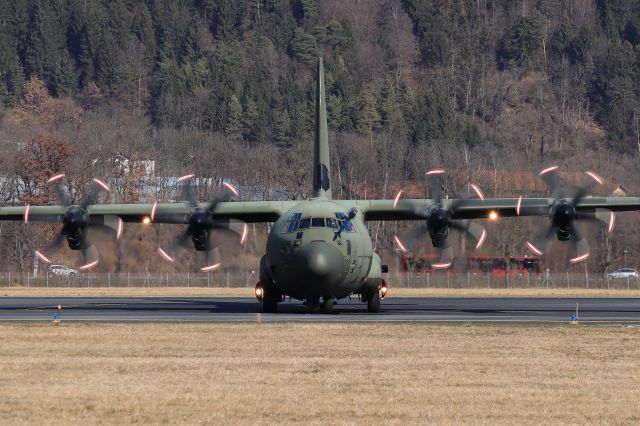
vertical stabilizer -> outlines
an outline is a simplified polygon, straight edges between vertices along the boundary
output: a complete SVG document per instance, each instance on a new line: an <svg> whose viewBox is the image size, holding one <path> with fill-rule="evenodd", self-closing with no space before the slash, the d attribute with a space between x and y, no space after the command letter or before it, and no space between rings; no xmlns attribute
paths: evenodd
<svg viewBox="0 0 640 426"><path fill-rule="evenodd" d="M318 58L316 96L316 113L315 134L314 149L313 192L315 197L331 199L332 197L330 178L330 161L328 139L327 115L325 99L325 92L324 71L322 58Z"/></svg>

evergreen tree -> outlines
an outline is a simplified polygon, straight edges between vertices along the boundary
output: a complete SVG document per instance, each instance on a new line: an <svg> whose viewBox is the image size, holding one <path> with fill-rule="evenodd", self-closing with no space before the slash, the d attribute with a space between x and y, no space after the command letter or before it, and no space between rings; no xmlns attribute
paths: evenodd
<svg viewBox="0 0 640 426"><path fill-rule="evenodd" d="M227 105L226 123L225 124L224 130L226 134L231 135L235 134L239 131L242 120L242 107L238 99L234 93L229 101Z"/></svg>
<svg viewBox="0 0 640 426"><path fill-rule="evenodd" d="M290 48L292 55L302 62L311 67L313 67L317 60L318 53L316 40L312 35L306 34L301 27L297 27L295 30L293 39Z"/></svg>
<svg viewBox="0 0 640 426"><path fill-rule="evenodd" d="M371 136L376 131L381 128L381 118L377 108L377 101L374 94L372 93L366 95L359 114L357 127L358 131L369 136Z"/></svg>

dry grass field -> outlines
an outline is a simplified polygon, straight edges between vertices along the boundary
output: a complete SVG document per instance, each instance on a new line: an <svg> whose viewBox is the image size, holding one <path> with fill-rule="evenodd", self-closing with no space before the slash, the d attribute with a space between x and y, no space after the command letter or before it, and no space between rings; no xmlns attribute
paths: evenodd
<svg viewBox="0 0 640 426"><path fill-rule="evenodd" d="M0 297L89 297L93 296L102 297L173 297L180 296L203 297L253 297L253 287L226 288L222 287L113 287L88 288L66 287L53 288L39 287L0 287ZM389 295L393 297L640 297L640 290L613 289L547 288L514 288L492 289L474 288L466 289L426 288L401 288L391 287Z"/></svg>
<svg viewBox="0 0 640 426"><path fill-rule="evenodd" d="M640 328L621 327L590 327L442 326L407 324L58 324L0 325L2 348L0 352L0 424L123 424L134 423L175 424L396 424L452 423L487 424L591 423L636 424L640 422Z"/></svg>

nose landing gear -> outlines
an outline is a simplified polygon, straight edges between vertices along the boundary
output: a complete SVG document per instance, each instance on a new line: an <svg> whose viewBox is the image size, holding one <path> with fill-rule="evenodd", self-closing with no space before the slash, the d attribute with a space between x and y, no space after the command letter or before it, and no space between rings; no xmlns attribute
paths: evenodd
<svg viewBox="0 0 640 426"><path fill-rule="evenodd" d="M333 312L333 308L336 303L336 301L334 297L330 296L325 296L321 305L321 312L325 314L330 314Z"/></svg>

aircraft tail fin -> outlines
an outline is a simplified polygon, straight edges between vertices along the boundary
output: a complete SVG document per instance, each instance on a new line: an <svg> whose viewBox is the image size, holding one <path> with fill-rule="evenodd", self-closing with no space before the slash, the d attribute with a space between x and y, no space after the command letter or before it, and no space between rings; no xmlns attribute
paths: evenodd
<svg viewBox="0 0 640 426"><path fill-rule="evenodd" d="M316 105L314 155L313 186L314 197L332 199L332 194L330 180L330 159L328 137L327 112L326 108L325 97L324 66L322 58L318 58L316 96Z"/></svg>

